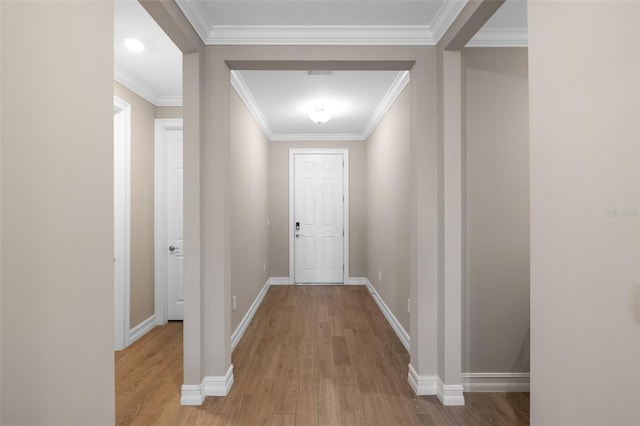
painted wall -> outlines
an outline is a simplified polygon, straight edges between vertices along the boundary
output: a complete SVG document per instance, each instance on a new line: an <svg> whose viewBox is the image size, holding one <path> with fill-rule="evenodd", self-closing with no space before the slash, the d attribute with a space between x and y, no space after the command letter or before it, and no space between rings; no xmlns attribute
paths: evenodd
<svg viewBox="0 0 640 426"><path fill-rule="evenodd" d="M154 123L156 107L119 83L114 82L114 96L118 97L131 105L131 247L130 308L130 327L133 328L154 314Z"/></svg>
<svg viewBox="0 0 640 426"><path fill-rule="evenodd" d="M537 425L565 424L602 425L640 424L640 294L638 265L640 224L638 220L640 185L640 3L620 1L604 2L562 2L532 1L528 3L529 35L531 226L531 423Z"/></svg>
<svg viewBox="0 0 640 426"><path fill-rule="evenodd" d="M464 284L465 322L463 372L529 372L529 154L527 48L467 48L462 53L464 90L466 162L466 279Z"/></svg>
<svg viewBox="0 0 640 426"><path fill-rule="evenodd" d="M155 119L170 119L183 118L183 108L180 106L155 106Z"/></svg>
<svg viewBox="0 0 640 426"><path fill-rule="evenodd" d="M407 300L409 296L409 236L410 228L409 219L411 174L410 173L410 82L392 106L366 142L367 173L366 178L367 208L367 242L366 253L368 266L366 276L376 289L378 293L405 329L409 331L409 315L407 309ZM380 271L383 278L379 282Z"/></svg>
<svg viewBox="0 0 640 426"><path fill-rule="evenodd" d="M39 2L1 1L1 17L1 161L1 264L2 418L0 422L5 425L25 424L110 425L115 423L114 392L113 323L113 5L111 1L89 2Z"/></svg>
<svg viewBox="0 0 640 426"><path fill-rule="evenodd" d="M350 229L349 242L350 246L349 255L349 277L364 277L366 272L366 169L365 146L364 141L303 141L301 142L270 142L269 147L269 216L271 223L269 243L269 249L271 276L278 277L289 277L289 271L289 150L293 148L349 149L350 170L349 179L350 210L349 225Z"/></svg>
<svg viewBox="0 0 640 426"><path fill-rule="evenodd" d="M237 308L231 314L231 331L235 330L269 277L269 261L268 257L269 231L267 227L269 190L268 180L269 154L268 141L244 104L233 88L230 88L230 159L229 163L231 214L231 297L236 296Z"/></svg>

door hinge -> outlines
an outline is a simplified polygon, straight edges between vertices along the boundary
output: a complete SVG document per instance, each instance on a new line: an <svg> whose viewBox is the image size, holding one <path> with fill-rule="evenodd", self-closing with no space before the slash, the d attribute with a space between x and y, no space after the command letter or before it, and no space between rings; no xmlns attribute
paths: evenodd
<svg viewBox="0 0 640 426"><path fill-rule="evenodd" d="M344 230L342 232L344 238L345 235ZM114 260L115 260L115 259L114 258Z"/></svg>

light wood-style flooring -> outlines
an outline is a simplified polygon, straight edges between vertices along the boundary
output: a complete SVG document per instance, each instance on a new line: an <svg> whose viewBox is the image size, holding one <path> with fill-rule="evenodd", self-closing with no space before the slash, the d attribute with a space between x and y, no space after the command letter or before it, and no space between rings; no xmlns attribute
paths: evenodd
<svg viewBox="0 0 640 426"><path fill-rule="evenodd" d="M176 321L154 329L124 351L116 352L116 423L123 425L455 425L517 425L529 423L529 393L465 393L466 407L443 407L435 397L415 397L407 382L409 356L364 286L277 286L271 288L232 356L235 382L228 397L208 397L201 407L181 407L179 402L182 379L182 324Z"/></svg>

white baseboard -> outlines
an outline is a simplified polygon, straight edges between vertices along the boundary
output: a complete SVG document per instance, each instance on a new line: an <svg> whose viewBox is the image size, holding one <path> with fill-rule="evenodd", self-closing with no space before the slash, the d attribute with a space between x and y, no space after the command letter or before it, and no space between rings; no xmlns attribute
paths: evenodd
<svg viewBox="0 0 640 426"><path fill-rule="evenodd" d="M411 364L409 364L408 380L411 387L416 395L436 395L437 387L437 376L421 376L417 374L417 373Z"/></svg>
<svg viewBox="0 0 640 426"><path fill-rule="evenodd" d="M447 385L442 382L439 376L437 379L437 390L436 395L443 405L448 406L464 406L465 402L463 392L464 392L463 385Z"/></svg>
<svg viewBox="0 0 640 426"><path fill-rule="evenodd" d="M181 394L180 405L202 405L206 396L227 396L234 382L233 365L231 365L224 376L206 376L200 385L183 385L181 389Z"/></svg>
<svg viewBox="0 0 640 426"><path fill-rule="evenodd" d="M465 392L530 392L530 373L510 373L462 373L461 376Z"/></svg>
<svg viewBox="0 0 640 426"><path fill-rule="evenodd" d="M344 284L351 285L367 285L367 281L368 281L366 277L349 277L348 282Z"/></svg>
<svg viewBox="0 0 640 426"><path fill-rule="evenodd" d="M139 339L151 330L156 326L156 318L155 314L154 314L133 328L129 332L129 344L133 343Z"/></svg>
<svg viewBox="0 0 640 426"><path fill-rule="evenodd" d="M231 349L232 353L236 347L258 308L262 302L263 299L271 284L271 279L268 279L258 294L256 298L231 336Z"/></svg>
<svg viewBox="0 0 640 426"><path fill-rule="evenodd" d="M382 299L378 294L373 286L367 278L363 278L367 281L365 283L375 301L388 321L403 345L408 352L410 352L410 336L397 319Z"/></svg>
<svg viewBox="0 0 640 426"><path fill-rule="evenodd" d="M269 280L269 284L272 285L291 285L291 282L289 277L271 277Z"/></svg>

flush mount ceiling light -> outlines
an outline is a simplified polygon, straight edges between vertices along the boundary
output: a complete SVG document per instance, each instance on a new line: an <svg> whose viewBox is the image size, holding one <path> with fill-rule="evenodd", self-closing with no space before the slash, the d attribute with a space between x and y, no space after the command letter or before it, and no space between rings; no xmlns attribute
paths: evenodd
<svg viewBox="0 0 640 426"><path fill-rule="evenodd" d="M310 119L314 122L318 124L323 124L330 120L332 116L332 115L323 108L321 107L316 107L315 109L308 114Z"/></svg>
<svg viewBox="0 0 640 426"><path fill-rule="evenodd" d="M127 49L133 52L140 52L144 50L145 48L144 44L139 40L132 38L128 38L124 40L124 44Z"/></svg>

